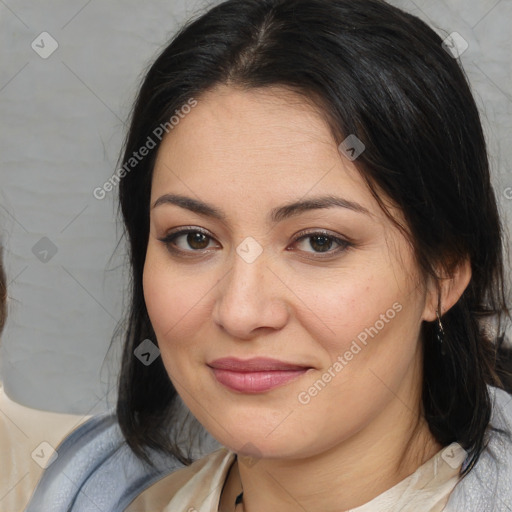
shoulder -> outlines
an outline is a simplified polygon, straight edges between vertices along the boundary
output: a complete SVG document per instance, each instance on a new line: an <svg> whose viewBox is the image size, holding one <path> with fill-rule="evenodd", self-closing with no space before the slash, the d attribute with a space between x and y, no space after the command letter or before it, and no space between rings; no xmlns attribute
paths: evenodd
<svg viewBox="0 0 512 512"><path fill-rule="evenodd" d="M45 468L53 462L57 454L55 450L64 437L89 418L86 416L51 412L35 409L21 405L10 398L5 392L3 385L0 382L0 461L0 493L2 510L20 510L24 509Z"/></svg>
<svg viewBox="0 0 512 512"><path fill-rule="evenodd" d="M40 510L94 512L99 509L106 512L124 510L130 502L146 488L183 465L175 458L159 452L150 452L153 467L141 461L130 449L123 436L114 413L109 412L90 419L66 437L57 449L58 457L45 471L25 512L36 512Z"/></svg>
<svg viewBox="0 0 512 512"><path fill-rule="evenodd" d="M486 447L473 468L456 486L446 507L447 511L464 510L470 512L509 512L512 508L512 395L500 389L490 387L490 393L493 406L491 419L488 432L488 441Z"/></svg>

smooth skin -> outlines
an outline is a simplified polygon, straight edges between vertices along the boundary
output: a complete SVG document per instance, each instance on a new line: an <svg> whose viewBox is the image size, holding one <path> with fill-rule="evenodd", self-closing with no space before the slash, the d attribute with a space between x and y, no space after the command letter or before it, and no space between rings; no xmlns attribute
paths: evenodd
<svg viewBox="0 0 512 512"><path fill-rule="evenodd" d="M155 166L151 193L150 232L143 278L145 301L169 378L192 413L219 442L239 454L238 471L231 471L223 500L242 482L244 491L244 511L255 512L265 510L338 512L362 505L402 480L442 448L433 438L421 413L422 358L420 328L423 321L435 321L439 292L444 312L457 301L470 279L470 264L461 265L438 286L420 273L410 243L382 211L352 161L342 155L321 113L302 97L281 87L247 90L223 84L198 98L198 105L163 139ZM266 392L251 394L234 391L217 382L208 363L220 357L269 357L311 368L299 378ZM396 303L402 307L306 405L297 400L347 351L361 332L372 326ZM330 195L345 200L345 206L294 209L272 217L272 212L288 204ZM213 207L222 218L172 202L168 195L185 196ZM249 236L264 250L249 264L236 249ZM187 228L201 232L174 236L175 232Z"/></svg>

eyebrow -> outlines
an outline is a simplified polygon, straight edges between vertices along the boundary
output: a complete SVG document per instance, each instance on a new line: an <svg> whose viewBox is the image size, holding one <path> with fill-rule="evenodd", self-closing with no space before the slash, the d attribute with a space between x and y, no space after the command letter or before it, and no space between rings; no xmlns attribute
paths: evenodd
<svg viewBox="0 0 512 512"><path fill-rule="evenodd" d="M270 218L273 223L277 223L289 218L311 210L324 209L334 207L339 207L351 210L363 214L370 215L369 211L359 203L330 195L325 195L304 200L300 200L272 209L270 213ZM214 218L224 222L226 221L226 215L219 209L202 201L185 196L174 194L164 194L155 201L152 207L153 209L164 204L172 204L191 211L200 215Z"/></svg>

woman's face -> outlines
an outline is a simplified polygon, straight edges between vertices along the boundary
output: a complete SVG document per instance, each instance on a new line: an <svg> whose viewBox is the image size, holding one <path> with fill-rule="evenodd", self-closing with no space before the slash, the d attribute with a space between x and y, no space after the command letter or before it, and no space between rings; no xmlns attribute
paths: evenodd
<svg viewBox="0 0 512 512"><path fill-rule="evenodd" d="M382 211L350 159L340 153L325 121L303 98L280 88L247 91L221 86L198 99L198 103L162 141L154 171L150 210L150 233L144 270L144 296L164 364L173 384L194 415L219 442L237 452L266 457L308 457L343 443L364 430L385 436L391 425L411 421L420 404L421 374L420 326L423 319L433 319L430 296L419 273L409 244Z"/></svg>

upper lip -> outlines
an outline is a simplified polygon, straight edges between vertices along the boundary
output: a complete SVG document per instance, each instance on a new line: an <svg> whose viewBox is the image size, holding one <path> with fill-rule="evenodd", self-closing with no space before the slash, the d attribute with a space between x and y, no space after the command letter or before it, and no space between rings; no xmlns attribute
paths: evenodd
<svg viewBox="0 0 512 512"><path fill-rule="evenodd" d="M301 370L311 368L306 365L291 363L269 358L258 357L244 360L230 357L226 358L220 358L208 363L208 366L216 369L220 369L243 372L256 371L282 371Z"/></svg>

